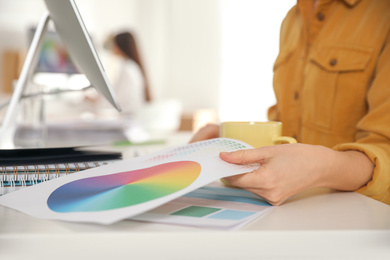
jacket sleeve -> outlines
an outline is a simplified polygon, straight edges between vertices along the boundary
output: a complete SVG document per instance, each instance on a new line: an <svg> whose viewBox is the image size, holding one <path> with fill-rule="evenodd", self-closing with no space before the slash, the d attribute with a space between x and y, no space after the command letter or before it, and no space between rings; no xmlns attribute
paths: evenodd
<svg viewBox="0 0 390 260"><path fill-rule="evenodd" d="M268 120L271 121L280 121L280 119L277 105L275 105L271 106L268 110Z"/></svg>
<svg viewBox="0 0 390 260"><path fill-rule="evenodd" d="M340 151L353 150L361 151L366 154L375 166L372 178L366 185L358 189L357 192L390 205L390 76L390 36L389 36L378 60L375 76L367 93L367 98L368 112L359 122L357 126L358 132L355 143L344 143L336 146L333 148Z"/></svg>

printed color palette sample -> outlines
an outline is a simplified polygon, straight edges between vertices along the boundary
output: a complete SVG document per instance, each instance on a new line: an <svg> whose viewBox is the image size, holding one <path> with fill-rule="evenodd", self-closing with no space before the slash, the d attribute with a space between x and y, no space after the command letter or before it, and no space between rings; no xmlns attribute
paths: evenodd
<svg viewBox="0 0 390 260"><path fill-rule="evenodd" d="M203 217L213 213L222 210L218 208L203 207L195 206L191 206L176 212L171 215L175 215L187 216L196 217Z"/></svg>
<svg viewBox="0 0 390 260"><path fill-rule="evenodd" d="M102 211L121 208L138 204L168 195L181 190L193 183L198 177L201 171L201 167L199 163L192 161L179 161L159 165L148 168L126 172L88 178L77 180L66 184L56 189L48 198L47 204L50 209L56 212L83 212Z"/></svg>
<svg viewBox="0 0 390 260"><path fill-rule="evenodd" d="M199 218L204 217L223 220L241 220L246 218L256 213L257 212L244 211L238 210L234 210L218 208L210 207L194 206L190 206L188 207L180 210L171 214L171 215L191 217L197 217Z"/></svg>
<svg viewBox="0 0 390 260"><path fill-rule="evenodd" d="M211 218L220 219L239 220L244 219L256 213L257 212L242 211L236 210L232 210L226 209L211 216L209 217Z"/></svg>

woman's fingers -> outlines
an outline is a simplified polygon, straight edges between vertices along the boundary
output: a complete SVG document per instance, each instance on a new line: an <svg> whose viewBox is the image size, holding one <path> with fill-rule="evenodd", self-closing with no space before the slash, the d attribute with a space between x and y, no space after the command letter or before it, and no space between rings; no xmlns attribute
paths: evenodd
<svg viewBox="0 0 390 260"><path fill-rule="evenodd" d="M221 152L220 154L220 158L225 161L230 163L239 164L263 163L269 158L272 156L272 147L263 147L261 148L240 150L232 152Z"/></svg>

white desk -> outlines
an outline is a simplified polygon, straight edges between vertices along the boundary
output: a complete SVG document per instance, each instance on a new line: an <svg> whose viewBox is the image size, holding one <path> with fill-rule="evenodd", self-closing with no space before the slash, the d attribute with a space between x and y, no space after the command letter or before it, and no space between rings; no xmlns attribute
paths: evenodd
<svg viewBox="0 0 390 260"><path fill-rule="evenodd" d="M63 222L37 219L4 207L0 207L0 259L131 259L279 259L327 259L331 258L344 259L388 259L390 255L390 206L384 204L355 193L345 192L336 192L326 189L313 189L300 194L238 231L218 231L188 227L126 221L107 226ZM132 148L121 147L125 155L133 153Z"/></svg>

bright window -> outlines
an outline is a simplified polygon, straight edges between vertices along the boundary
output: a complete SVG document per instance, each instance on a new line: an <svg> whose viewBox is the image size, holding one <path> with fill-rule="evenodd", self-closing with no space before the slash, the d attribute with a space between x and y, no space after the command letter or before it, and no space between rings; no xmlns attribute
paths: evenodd
<svg viewBox="0 0 390 260"><path fill-rule="evenodd" d="M270 1L248 0L224 0L222 17L223 35L222 58L223 56L222 77L222 82L220 102L220 121L265 121L268 107L275 103L275 99L272 86L272 72L273 64L278 54L280 25L284 17L288 11L296 2L296 0Z"/></svg>

